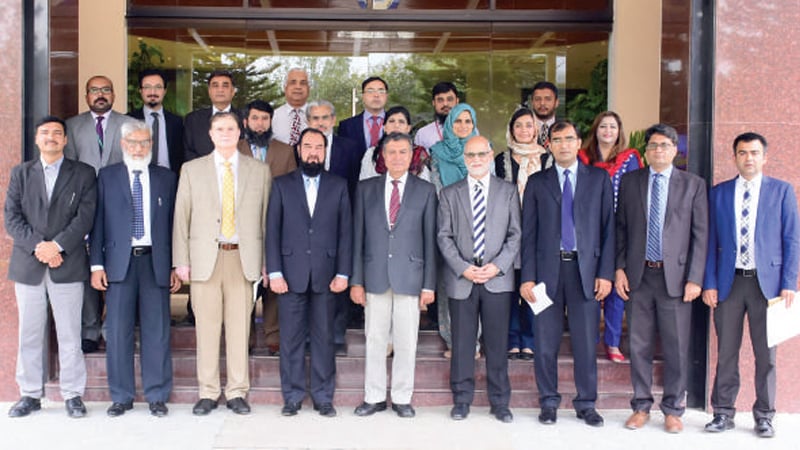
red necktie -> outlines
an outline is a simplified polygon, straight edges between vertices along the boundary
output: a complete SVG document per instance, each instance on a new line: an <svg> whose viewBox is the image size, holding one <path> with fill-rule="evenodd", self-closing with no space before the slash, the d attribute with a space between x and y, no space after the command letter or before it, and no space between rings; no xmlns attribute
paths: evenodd
<svg viewBox="0 0 800 450"><path fill-rule="evenodd" d="M371 116L370 135L370 147L376 147L380 138L380 131L382 124L381 117L377 116Z"/></svg>
<svg viewBox="0 0 800 450"><path fill-rule="evenodd" d="M393 188L391 193L389 209L389 222L390 228L394 228L399 210L400 206L400 195L398 186L401 180L392 180Z"/></svg>

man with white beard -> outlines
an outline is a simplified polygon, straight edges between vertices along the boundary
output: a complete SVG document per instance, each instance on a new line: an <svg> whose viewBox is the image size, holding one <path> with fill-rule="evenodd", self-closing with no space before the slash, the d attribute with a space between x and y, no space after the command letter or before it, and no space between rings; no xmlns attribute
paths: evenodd
<svg viewBox="0 0 800 450"><path fill-rule="evenodd" d="M170 293L178 290L182 284L172 268L172 229L177 177L171 170L150 163L152 143L150 126L139 120L126 122L121 129L123 162L100 169L98 176L98 201L90 243L91 282L93 289L106 292L107 314L106 364L112 404L106 412L111 417L119 416L132 408L136 393L134 367L134 325L139 317L141 343L141 365L144 395L152 415L162 418L168 411L166 405L172 386L172 366L170 348Z"/></svg>

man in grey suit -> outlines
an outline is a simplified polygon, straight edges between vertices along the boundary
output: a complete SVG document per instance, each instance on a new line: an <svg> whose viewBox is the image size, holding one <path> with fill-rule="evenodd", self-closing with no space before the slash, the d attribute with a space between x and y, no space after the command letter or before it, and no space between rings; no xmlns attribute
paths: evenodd
<svg viewBox="0 0 800 450"><path fill-rule="evenodd" d="M630 172L622 178L618 195L615 287L621 298L629 302L626 309L629 323L631 362L631 378L634 394L631 405L634 412L624 425L631 430L641 428L649 419L649 411L654 401L652 393L652 370L656 333L660 335L664 361L664 389L660 407L665 416L665 431L678 434L683 428L681 417L685 409L692 303L700 294L706 260L708 231L708 211L706 185L700 177L674 168L672 162L677 153L678 135L674 128L658 123L646 131L646 157L651 167Z"/></svg>
<svg viewBox="0 0 800 450"><path fill-rule="evenodd" d="M508 360L506 354L510 309L514 290L514 262L519 252L521 235L520 222L519 194L513 185L490 174L493 153L488 140L481 136L475 136L465 143L464 158L470 176L441 190L438 214L438 243L441 254L446 263L445 282L449 299L453 340L450 379L454 402L451 417L457 421L466 418L474 396L475 372L474 346L479 316L482 323L489 399L491 406L490 412L499 420L507 423L514 420L508 406L511 390L508 374Z"/></svg>
<svg viewBox="0 0 800 450"><path fill-rule="evenodd" d="M412 417L416 414L410 402L413 393L419 312L434 300L436 268L435 263L436 241L436 195L434 186L408 173L412 157L412 139L407 134L393 133L385 137L384 156L387 167L387 174L361 181L357 188L354 211L354 245L350 295L353 302L365 306L366 361L365 368L365 401L354 410L357 416L367 416L386 409L386 350L391 335L394 350L391 393L393 410L401 417Z"/></svg>
<svg viewBox="0 0 800 450"><path fill-rule="evenodd" d="M49 301L56 326L59 358L59 384L69 417L84 417L86 409L81 399L86 385L86 367L80 347L80 315L84 282L90 276L84 237L92 227L97 195L95 173L89 165L63 158L63 150L67 141L65 125L61 119L49 116L37 123L35 140L41 158L23 163L12 169L4 210L5 228L14 241L7 277L14 282L19 316L19 346L17 358L16 380L21 392L21 398L9 411L10 417L21 417L40 409L45 375L43 366Z"/></svg>
<svg viewBox="0 0 800 450"><path fill-rule="evenodd" d="M66 158L83 162L93 167L96 172L106 166L122 162L123 156L121 145L122 136L120 131L122 124L131 119L127 116L112 110L115 97L113 85L110 79L101 75L91 77L87 80L85 98L89 110L66 120L67 134L67 142L63 152ZM102 325L102 306L100 294L87 281L84 292L82 319L82 348L85 353L91 353L98 349Z"/></svg>

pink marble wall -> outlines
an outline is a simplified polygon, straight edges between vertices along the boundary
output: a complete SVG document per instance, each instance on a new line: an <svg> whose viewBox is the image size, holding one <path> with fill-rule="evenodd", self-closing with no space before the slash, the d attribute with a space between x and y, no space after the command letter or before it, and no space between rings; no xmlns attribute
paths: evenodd
<svg viewBox="0 0 800 450"><path fill-rule="evenodd" d="M714 183L731 178L737 174L732 161L732 142L737 134L747 131L755 131L765 136L769 143L768 162L764 169L766 174L789 181L795 185L795 189L800 195L800 166L798 159L796 131L800 123L800 29L796 26L800 18L800 2L731 0L716 1L716 38L714 114ZM783 412L800 412L800 386L794 381L800 370L800 339L796 338L778 347L778 386L777 409ZM748 336L746 335L740 358L742 368L741 377L742 387L738 398L737 409L750 412L754 401L753 384L753 370L754 362ZM712 329L710 342L711 354L709 382L713 382L713 371L716 366L716 336Z"/></svg>

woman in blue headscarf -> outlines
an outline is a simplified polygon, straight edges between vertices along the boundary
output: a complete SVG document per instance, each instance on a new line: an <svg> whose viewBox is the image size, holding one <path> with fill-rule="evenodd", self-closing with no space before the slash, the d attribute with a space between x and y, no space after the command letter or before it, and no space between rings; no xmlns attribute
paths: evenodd
<svg viewBox="0 0 800 450"><path fill-rule="evenodd" d="M442 137L444 139L431 147L431 180L437 189L437 193L442 188L466 178L467 172L463 157L464 146L471 137L478 135L475 110L469 105L461 102L451 109L444 123Z"/></svg>

